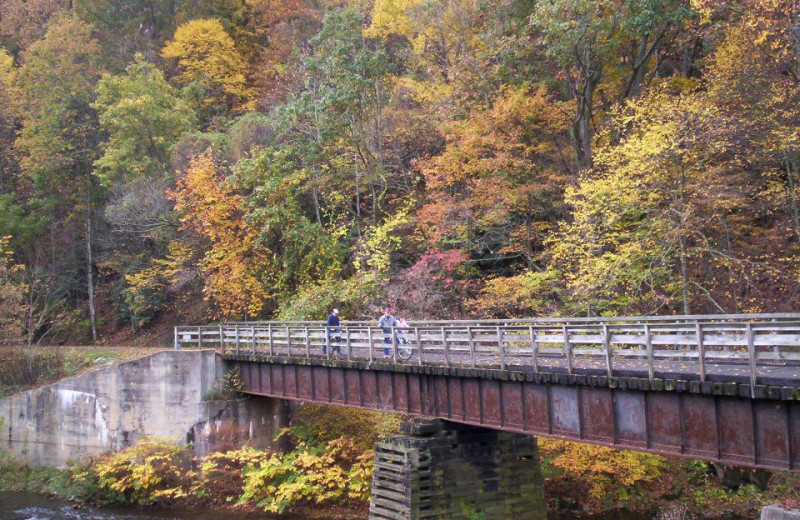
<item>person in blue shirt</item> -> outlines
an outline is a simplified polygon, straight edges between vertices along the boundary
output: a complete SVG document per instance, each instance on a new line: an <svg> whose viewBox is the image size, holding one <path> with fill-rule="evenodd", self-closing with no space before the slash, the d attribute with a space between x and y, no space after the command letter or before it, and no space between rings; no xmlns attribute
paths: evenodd
<svg viewBox="0 0 800 520"><path fill-rule="evenodd" d="M392 338L392 328L396 327L398 323L397 319L391 314L391 309L387 307L384 311L384 314L378 319L378 326L381 327L384 335L383 343L387 346L392 344L391 336ZM384 347L384 355L389 358L390 354L390 347Z"/></svg>
<svg viewBox="0 0 800 520"><path fill-rule="evenodd" d="M341 345L335 345L335 343L341 343L341 336L338 335L339 331L338 327L340 326L339 313L338 309L334 308L327 319L327 325L326 336L327 340L323 348L323 355L327 354L327 347L330 343L332 353L341 353ZM334 336L331 334L337 334Z"/></svg>

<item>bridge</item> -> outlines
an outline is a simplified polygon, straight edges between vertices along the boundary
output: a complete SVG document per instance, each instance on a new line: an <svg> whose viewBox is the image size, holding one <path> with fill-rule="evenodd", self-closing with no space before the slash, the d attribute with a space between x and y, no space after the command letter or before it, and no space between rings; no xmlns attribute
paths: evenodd
<svg viewBox="0 0 800 520"><path fill-rule="evenodd" d="M409 424L407 435L393 436L377 444L369 520L466 520L480 513L487 519L545 520L545 510L535 437L548 437L755 468L800 471L800 313L692 316L411 322L407 327L380 328L372 322L344 322L338 327L327 327L324 322L245 322L175 329L175 347L214 347L241 376L245 393L273 398L396 412L435 421Z"/></svg>
<svg viewBox="0 0 800 520"><path fill-rule="evenodd" d="M325 403L436 418L493 429L758 468L795 471L800 469L800 314L694 315L690 316L410 322L407 328L382 329L366 322L344 322L333 330L321 322L247 322L175 328L175 347L218 347L226 359L240 370L245 393L283 399Z"/></svg>

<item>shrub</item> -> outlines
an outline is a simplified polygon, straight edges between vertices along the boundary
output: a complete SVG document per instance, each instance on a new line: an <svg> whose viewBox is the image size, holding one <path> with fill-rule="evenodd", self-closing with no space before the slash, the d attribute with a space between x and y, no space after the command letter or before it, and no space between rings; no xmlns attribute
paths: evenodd
<svg viewBox="0 0 800 520"><path fill-rule="evenodd" d="M380 436L398 432L403 419L403 415L392 413L384 413L373 411L308 403L298 409L293 418L295 426L291 429L293 434L303 438L312 439L317 442L325 442L344 437L352 439L360 449L365 450L373 448Z"/></svg>
<svg viewBox="0 0 800 520"><path fill-rule="evenodd" d="M244 469L250 467L256 467L268 459L269 453L250 447L244 447L239 449L212 453L201 459L200 466L199 481L193 486L192 493L199 498L209 497L213 500L221 502L221 497L225 497L225 501L232 501L241 494L244 485L243 474Z"/></svg>
<svg viewBox="0 0 800 520"><path fill-rule="evenodd" d="M97 477L99 486L118 494L118 501L145 505L181 499L187 497L191 481L195 475L191 468L191 455L186 446L175 446L162 439L150 438L118 453L107 456L94 465L93 470Z"/></svg>
<svg viewBox="0 0 800 520"><path fill-rule="evenodd" d="M299 440L296 449L285 454L274 454L257 465L245 468L243 492L240 503L254 503L268 512L281 513L294 506L304 503L336 502L348 499L366 500L369 496L374 453L370 450L360 451L352 440L344 437L314 446L305 440Z"/></svg>
<svg viewBox="0 0 800 520"><path fill-rule="evenodd" d="M666 460L662 457L655 455L559 440L547 439L540 439L539 443L544 467L543 472L549 480L561 480L570 484L574 494L586 493L585 501L590 505L606 508L626 506L631 497L641 490L641 485L658 479L666 467Z"/></svg>
<svg viewBox="0 0 800 520"><path fill-rule="evenodd" d="M295 506L305 503L343 502L348 500L367 501L370 495L375 443L380 435L397 432L402 416L361 410L320 405L307 404L300 408L293 418L296 424L282 433L292 437L295 449L285 454L273 454L264 460L244 468L244 485L240 503L254 503L266 511L280 513Z"/></svg>
<svg viewBox="0 0 800 520"><path fill-rule="evenodd" d="M228 400L240 398L243 385L238 368L227 372L222 380L216 381L210 391L203 399L207 401L216 400Z"/></svg>

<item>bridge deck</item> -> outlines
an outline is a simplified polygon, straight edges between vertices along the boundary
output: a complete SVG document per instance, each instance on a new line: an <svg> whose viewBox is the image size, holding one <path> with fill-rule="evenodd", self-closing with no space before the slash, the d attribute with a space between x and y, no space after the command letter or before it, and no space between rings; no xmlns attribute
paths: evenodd
<svg viewBox="0 0 800 520"><path fill-rule="evenodd" d="M294 358L335 358L373 362L388 359L393 363L426 366L440 366L580 374L745 383L751 385L800 386L800 314L648 317L597 319L569 319L414 322L407 328L384 329L360 322L344 322L341 327L329 328L322 322L272 322L238 323L208 326L175 327L175 346L219 347L225 351Z"/></svg>

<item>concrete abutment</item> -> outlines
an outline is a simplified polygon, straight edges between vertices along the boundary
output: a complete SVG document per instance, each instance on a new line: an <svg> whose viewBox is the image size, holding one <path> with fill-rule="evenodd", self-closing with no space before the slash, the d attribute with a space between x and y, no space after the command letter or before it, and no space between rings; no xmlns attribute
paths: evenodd
<svg viewBox="0 0 800 520"><path fill-rule="evenodd" d="M244 443L261 448L271 447L275 433L285 425L290 409L288 402L276 399L207 400L225 375L226 363L211 350L203 351L164 351L130 361L105 367L46 386L0 399L0 450L10 453L25 463L38 466L64 466L69 460L97 454L118 451L134 444L145 437L160 437L177 444L190 443L196 455L203 456L214 450L232 449Z"/></svg>
<svg viewBox="0 0 800 520"><path fill-rule="evenodd" d="M375 462L369 520L508 520L546 520L546 508L536 438L529 436L434 420L410 422L406 434L390 436L376 446Z"/></svg>

